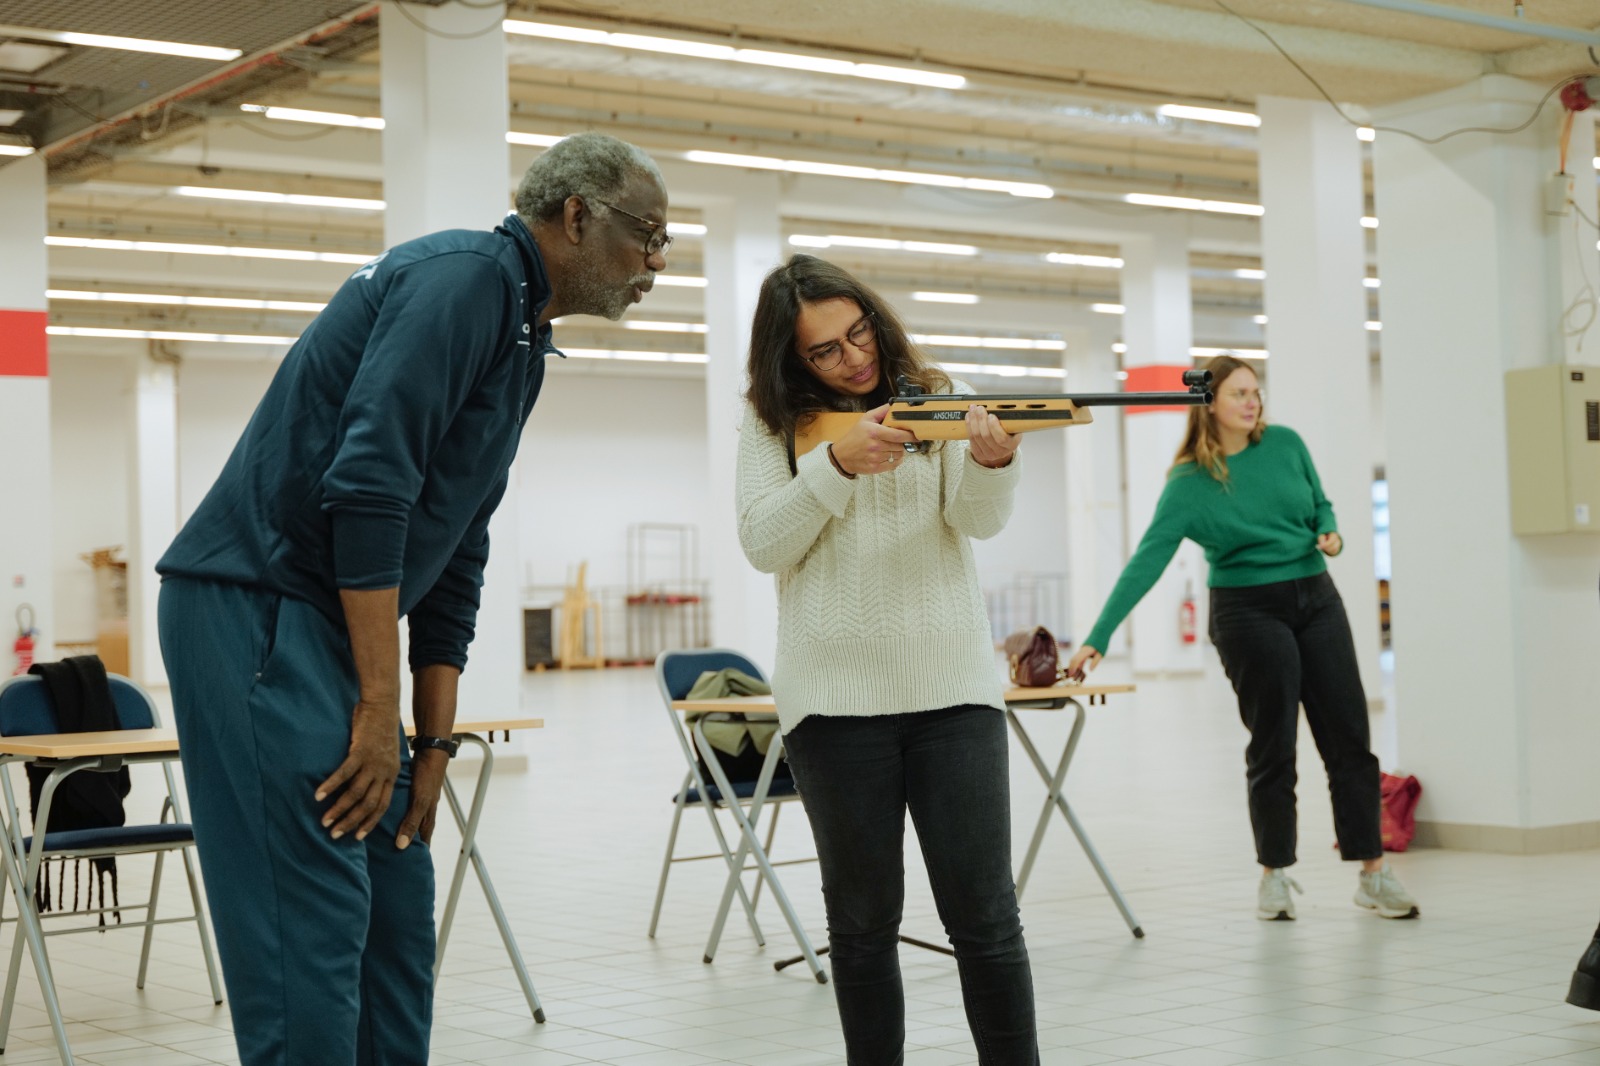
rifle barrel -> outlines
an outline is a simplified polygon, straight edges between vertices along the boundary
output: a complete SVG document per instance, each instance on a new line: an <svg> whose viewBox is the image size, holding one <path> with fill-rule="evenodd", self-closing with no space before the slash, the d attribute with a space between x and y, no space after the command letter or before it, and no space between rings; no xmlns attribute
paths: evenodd
<svg viewBox="0 0 1600 1066"><path fill-rule="evenodd" d="M1184 405L1209 405L1215 397L1209 389L1201 392L1134 392L1087 394L1076 395L1061 393L1031 394L930 394L893 396L889 402L917 406L932 400L948 401L957 400L980 404L998 401L1010 402L1052 400L1067 400L1080 407L1101 406Z"/></svg>

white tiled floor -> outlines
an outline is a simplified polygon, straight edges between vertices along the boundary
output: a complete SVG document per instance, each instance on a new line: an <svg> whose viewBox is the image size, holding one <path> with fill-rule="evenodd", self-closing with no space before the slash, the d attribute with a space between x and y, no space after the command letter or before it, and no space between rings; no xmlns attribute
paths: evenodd
<svg viewBox="0 0 1600 1066"><path fill-rule="evenodd" d="M1093 710L1067 792L1149 935L1134 941L1060 819L1054 821L1022 907L1037 991L1043 1063L1054 1066L1130 1061L1180 1066L1262 1062L1346 1066L1399 1062L1494 1066L1522 1063L1600 1064L1600 1016L1562 1004L1567 979L1600 911L1600 851L1530 858L1419 850L1393 859L1423 906L1421 921L1387 923L1351 906L1355 870L1336 861L1320 763L1303 737L1299 922L1264 924L1253 919L1255 878L1242 783L1243 731L1222 680L1145 682L1137 695ZM525 706L549 725L522 743L528 769L508 758L492 789L481 841L550 1019L533 1024L477 889L469 880L437 998L433 1063L687 1065L721 1062L790 1066L843 1062L831 987L817 986L802 965L774 974L771 961L794 953L780 915L763 899L764 950L734 921L712 966L700 962L720 882L717 863L685 863L674 870L658 939L644 936L681 762L648 670L529 676ZM133 989L139 937L131 932L54 939L50 945L79 1062L104 1064L234 1063L226 1008L212 1008L192 932L162 928L147 990ZM911 1066L973 1063L952 959L904 947ZM56 1057L29 964L24 964L19 1010L3 1063L52 1062ZM1043 799L1043 786L1016 749L1012 780L1018 859ZM826 939L815 865L784 867L781 876L813 938ZM919 863L913 855L905 932L942 938ZM1066 715L1029 711L1028 726L1050 760L1065 736ZM803 817L779 828L778 857L810 854ZM710 834L699 816L687 821L681 848L705 852ZM444 871L455 837L442 829L436 843ZM140 873L131 863L122 884L131 895ZM165 898L179 899L182 882L168 878Z"/></svg>

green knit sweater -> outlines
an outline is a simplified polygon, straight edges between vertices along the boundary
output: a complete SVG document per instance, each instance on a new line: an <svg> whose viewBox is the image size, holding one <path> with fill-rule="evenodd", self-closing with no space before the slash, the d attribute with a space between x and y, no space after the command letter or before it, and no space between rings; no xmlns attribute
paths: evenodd
<svg viewBox="0 0 1600 1066"><path fill-rule="evenodd" d="M1104 652L1114 631L1161 576L1183 539L1190 539L1202 546L1210 568L1208 584L1211 588L1255 586L1313 576L1326 570L1325 558L1315 545L1319 535L1337 530L1332 505L1325 496L1311 458L1301 438L1287 427L1275 425L1265 428L1260 441L1227 459L1229 481L1221 483L1194 462L1179 464L1172 469L1147 531L1122 573L1085 644Z"/></svg>

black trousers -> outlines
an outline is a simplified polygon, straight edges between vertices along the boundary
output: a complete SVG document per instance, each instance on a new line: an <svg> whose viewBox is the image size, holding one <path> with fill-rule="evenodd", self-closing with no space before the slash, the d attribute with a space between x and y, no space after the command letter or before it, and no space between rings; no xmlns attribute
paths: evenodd
<svg viewBox="0 0 1600 1066"><path fill-rule="evenodd" d="M1251 735L1246 754L1249 806L1259 863L1269 868L1287 867L1296 861L1296 747L1299 707L1304 706L1309 726L1328 773L1334 821L1341 856L1348 861L1381 858L1379 767L1370 747L1367 707L1347 615L1331 576L1324 575L1257 586L1211 589L1210 634L1238 698L1241 717Z"/></svg>
<svg viewBox="0 0 1600 1066"><path fill-rule="evenodd" d="M940 917L955 951L963 999L980 1066L1037 1066L1039 1059L1031 973L1011 871L1007 736L1004 714L994 708L967 706L925 712L863 717L809 716L785 737L785 746L818 847L827 916L834 985L849 1066L899 1066L904 1060L905 1003L898 958L898 935L904 900L904 834L907 811L915 824Z"/></svg>

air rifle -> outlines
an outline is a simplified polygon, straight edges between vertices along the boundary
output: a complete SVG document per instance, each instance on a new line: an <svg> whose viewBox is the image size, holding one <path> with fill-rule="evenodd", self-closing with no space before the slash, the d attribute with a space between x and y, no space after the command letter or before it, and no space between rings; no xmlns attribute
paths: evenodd
<svg viewBox="0 0 1600 1066"><path fill-rule="evenodd" d="M965 416L970 405L980 405L999 418L1003 429L1012 434L1091 423L1093 419L1089 408L1097 406L1187 406L1208 405L1215 399L1210 388L1212 375L1210 370L1198 369L1184 372L1182 381L1189 388L1182 392L1131 392L1088 394L1047 393L1039 394L928 394L902 376L896 380L897 395L891 397L883 426L911 432L917 439L904 445L907 451L917 451L922 441L967 439ZM823 412L812 416L796 429L795 456L804 455L824 441L837 441L862 419L860 412Z"/></svg>

